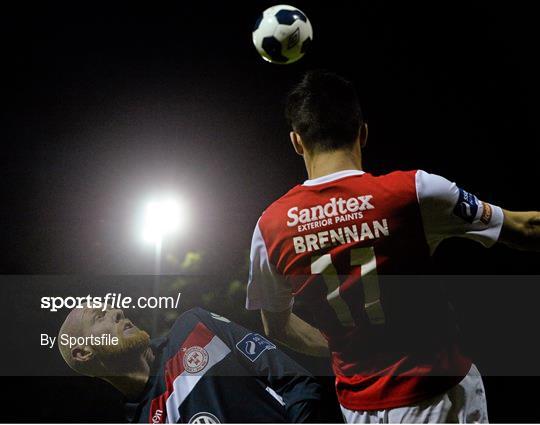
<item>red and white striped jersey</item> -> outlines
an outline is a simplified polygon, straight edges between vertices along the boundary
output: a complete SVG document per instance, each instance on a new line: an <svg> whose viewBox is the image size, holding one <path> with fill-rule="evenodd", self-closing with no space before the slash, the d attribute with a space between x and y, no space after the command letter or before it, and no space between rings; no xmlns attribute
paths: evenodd
<svg viewBox="0 0 540 425"><path fill-rule="evenodd" d="M247 292L247 308L282 311L294 305L302 317L320 330L328 340L340 403L348 409L359 410L387 409L411 404L445 391L462 379L472 363L461 354L457 346L455 324L447 300L432 279L422 279L430 270L430 256L443 239L454 236L470 238L489 246L497 241L503 221L503 214L500 208L484 202L442 177L421 171L395 172L378 177L358 170L346 170L308 181L295 187L267 208L258 221L252 240L250 277Z"/></svg>

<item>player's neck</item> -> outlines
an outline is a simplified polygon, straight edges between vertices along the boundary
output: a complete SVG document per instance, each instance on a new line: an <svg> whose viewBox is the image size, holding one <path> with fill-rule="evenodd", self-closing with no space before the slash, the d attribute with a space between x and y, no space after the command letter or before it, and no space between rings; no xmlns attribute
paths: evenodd
<svg viewBox="0 0 540 425"><path fill-rule="evenodd" d="M135 400L140 397L150 377L151 366L154 360L154 355L151 349L149 347L134 364L129 370L117 370L117 373L113 376L104 377L103 379L107 381L123 394L128 400Z"/></svg>
<svg viewBox="0 0 540 425"><path fill-rule="evenodd" d="M348 170L362 170L362 164L360 150L356 151L355 149L351 150L340 150L328 152L323 152L310 155L304 155L305 164L309 179L313 179L334 173L339 171Z"/></svg>

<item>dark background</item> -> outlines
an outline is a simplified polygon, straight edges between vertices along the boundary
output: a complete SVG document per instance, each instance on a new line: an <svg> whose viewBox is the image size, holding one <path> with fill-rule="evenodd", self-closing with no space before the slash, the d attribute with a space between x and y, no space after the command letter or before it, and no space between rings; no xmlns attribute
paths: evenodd
<svg viewBox="0 0 540 425"><path fill-rule="evenodd" d="M204 252L204 272L223 284L242 276L253 227L262 209L305 177L302 160L291 150L282 111L284 94L306 69L326 67L355 81L371 132L363 163L367 171L378 174L397 169L423 169L445 176L490 202L515 210L538 209L538 120L540 91L538 57L539 32L533 5L485 2L444 2L391 4L379 1L294 2L307 14L315 30L312 51L296 65L278 66L262 62L251 43L251 29L259 13L274 2L218 2L198 1L97 4L91 3L6 6L2 12L3 128L0 174L2 259L0 267L2 274L117 275L153 273L153 252L139 243L134 230L137 209L148 194L161 189L173 190L188 198L193 213L189 233L164 247L166 255L181 259L190 249ZM466 326L466 339L480 366L498 361L517 365L537 376L538 291L531 284L509 287L455 285L451 294ZM10 393L2 419L12 421L120 421L122 417L117 395L104 384L84 378L2 377ZM538 255L496 247L488 251L471 242L459 240L445 243L434 257L440 274L538 274ZM529 386L538 386L538 378L487 376L486 383L491 421L515 422L540 421ZM9 345L13 348L32 332L39 333L43 315L32 292L20 289L2 294ZM233 317L239 306L223 303L219 313ZM164 273L179 273L175 261L165 262ZM32 399L31 408L15 408L15 401ZM254 315L245 324L258 326ZM57 316L48 325L57 324Z"/></svg>

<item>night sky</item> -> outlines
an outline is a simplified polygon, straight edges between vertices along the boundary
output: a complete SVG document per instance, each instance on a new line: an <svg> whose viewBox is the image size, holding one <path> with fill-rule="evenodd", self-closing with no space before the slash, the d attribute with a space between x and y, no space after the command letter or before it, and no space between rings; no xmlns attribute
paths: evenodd
<svg viewBox="0 0 540 425"><path fill-rule="evenodd" d="M153 270L153 250L139 242L134 226L142 203L155 192L176 192L189 203L192 217L189 231L164 247L165 252L181 258L189 249L205 252L205 274L232 276L245 262L253 228L263 208L306 177L302 160L291 148L283 112L285 94L307 69L326 68L348 77L356 84L370 131L363 167L373 174L419 168L445 176L489 202L514 210L540 210L538 191L540 89L538 56L539 30L532 6L486 2L433 2L426 4L402 2L399 7L380 1L293 2L308 15L314 29L313 49L298 63L284 67L263 62L251 44L251 29L259 14L274 1L216 2L192 1L101 4L82 2L3 7L1 31L4 79L1 172L2 258L0 268L3 274L150 274ZM448 241L435 258L441 274L538 274L538 255L496 247L487 251L469 241ZM461 288L456 295L474 319L474 303L495 302L488 317L479 318L486 327L491 319L508 316L508 331L525 351L528 338L535 329L536 300L522 288L511 294L524 304L506 309L506 292L487 293L475 288ZM492 407L493 420L517 420L511 414L529 404L525 396L512 408ZM503 384L487 383L494 400ZM165 274L178 272L173 265L164 262ZM534 412L522 412L522 420L534 418Z"/></svg>

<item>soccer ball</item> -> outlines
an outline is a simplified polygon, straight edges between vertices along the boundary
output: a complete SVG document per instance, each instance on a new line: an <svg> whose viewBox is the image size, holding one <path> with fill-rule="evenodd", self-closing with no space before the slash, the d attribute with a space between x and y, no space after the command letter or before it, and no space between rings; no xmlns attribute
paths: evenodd
<svg viewBox="0 0 540 425"><path fill-rule="evenodd" d="M279 64L289 64L298 60L303 57L313 38L312 26L304 13L295 7L288 5L276 5L265 10L256 22L252 37L253 42L259 54L267 61Z"/></svg>

